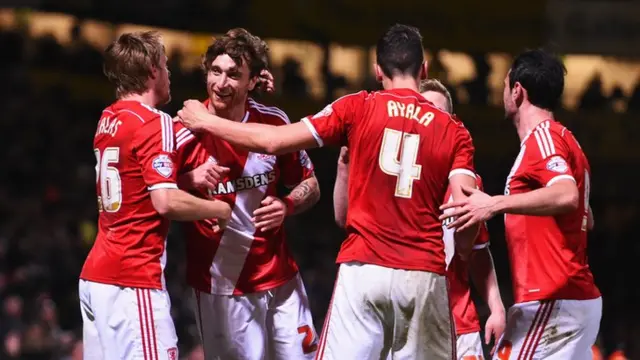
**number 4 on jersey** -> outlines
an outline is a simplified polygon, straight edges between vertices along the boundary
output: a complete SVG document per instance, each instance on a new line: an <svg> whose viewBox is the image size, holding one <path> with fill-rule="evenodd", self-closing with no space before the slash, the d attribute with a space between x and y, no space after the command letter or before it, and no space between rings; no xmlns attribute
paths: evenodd
<svg viewBox="0 0 640 360"><path fill-rule="evenodd" d="M411 198L413 185L414 181L420 179L421 169L421 165L416 164L416 161L419 148L420 135L408 133L386 128L384 133L379 156L379 167L384 173L397 177L395 192L395 197L407 198Z"/></svg>
<svg viewBox="0 0 640 360"><path fill-rule="evenodd" d="M97 159L96 168L96 180L100 187L100 196L98 196L98 207L99 211L116 212L120 209L122 201L122 193L121 180L119 174L118 169L110 165L119 163L119 148L115 147L110 147L105 149L101 156L99 149L93 149Z"/></svg>

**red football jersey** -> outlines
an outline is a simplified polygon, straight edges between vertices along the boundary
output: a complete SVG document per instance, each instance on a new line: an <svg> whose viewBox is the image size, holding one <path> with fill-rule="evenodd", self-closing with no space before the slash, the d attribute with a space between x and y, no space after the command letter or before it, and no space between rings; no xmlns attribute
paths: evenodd
<svg viewBox="0 0 640 360"><path fill-rule="evenodd" d="M475 305L472 301L469 278L469 263L458 256L453 255L455 251L454 236L455 229L448 229L446 226L454 220L450 218L442 222L444 235L443 237L447 251L447 259L451 253L449 264L447 270L447 277L449 281L449 296L453 314L457 336L480 331L480 324ZM478 250L487 248L489 244L489 235L486 224L482 224L474 245L473 250ZM445 196L445 202L452 202L453 200L449 187ZM478 188L483 190L482 179L476 174L476 183ZM446 209L445 213L454 211L452 209Z"/></svg>
<svg viewBox="0 0 640 360"><path fill-rule="evenodd" d="M94 150L96 157L97 187L99 213L97 238L84 264L80 279L126 287L164 289L165 244L170 221L158 214L151 201L150 191L163 188L177 188L177 177L175 143L172 120L169 115L137 101L118 101L103 111L94 139Z"/></svg>
<svg viewBox="0 0 640 360"><path fill-rule="evenodd" d="M580 198L578 209L570 213L556 216L536 216L509 214L505 215L505 230L510 259L516 303L538 300L561 299L586 300L599 297L600 293L594 282L587 260L587 223L589 204L590 180L590 166L585 155L571 132L553 119L541 123L522 140L520 152L507 179L505 191L506 195L524 193L548 186L561 179L569 179L575 181L579 190Z"/></svg>
<svg viewBox="0 0 640 360"><path fill-rule="evenodd" d="M303 119L321 147L325 144L338 145L348 144L350 151L348 194L348 210L346 224L347 237L342 246L337 259L338 263L354 261L400 269L428 271L445 275L445 258L439 207L442 203L448 184L448 179L452 174L465 173L474 176L473 157L474 149L470 135L463 124L447 113L440 110L415 91L408 89L394 89L370 93L364 91L342 97L315 115Z"/></svg>
<svg viewBox="0 0 640 360"><path fill-rule="evenodd" d="M177 131L178 151L187 163L185 169L194 168L207 161L213 161L231 170L220 182L215 191L199 189L197 196L210 197L232 204L232 217L226 229L220 233L212 233L212 221L199 221L184 224L187 241L187 281L191 286L200 291L224 295L239 295L272 289L288 281L298 273L298 267L286 244L284 226L265 232L256 229L252 220L254 211L261 206L261 201L267 196L277 196L277 184L281 182L290 189L313 175L313 166L305 151L276 156L249 152L234 147L225 141L206 134L193 136L184 128ZM249 99L243 121L282 126L290 122L284 112L275 107L268 107ZM185 150L191 143L198 143L192 150Z"/></svg>

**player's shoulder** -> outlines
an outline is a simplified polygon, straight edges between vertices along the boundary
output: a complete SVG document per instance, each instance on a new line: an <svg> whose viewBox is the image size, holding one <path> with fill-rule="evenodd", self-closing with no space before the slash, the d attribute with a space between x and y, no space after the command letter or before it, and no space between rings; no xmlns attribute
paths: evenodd
<svg viewBox="0 0 640 360"><path fill-rule="evenodd" d="M188 143L192 141L196 141L196 137L194 133L183 125L182 123L178 122L173 122L173 132L175 135L175 147L177 151Z"/></svg>
<svg viewBox="0 0 640 360"><path fill-rule="evenodd" d="M545 159L550 156L560 154L580 147L575 138L570 130L560 123L554 120L546 120L537 125L527 136L523 142L522 145L527 147L527 153L534 155L537 159L538 155Z"/></svg>
<svg viewBox="0 0 640 360"><path fill-rule="evenodd" d="M106 112L112 112L115 116L116 114L120 120L131 119L140 123L143 124L164 119L171 119L171 116L160 110L137 101L118 101L113 104L104 110Z"/></svg>
<svg viewBox="0 0 640 360"><path fill-rule="evenodd" d="M248 106L249 118L254 117L256 121L273 125L285 125L291 123L287 115L284 111L279 108L275 106L269 106L256 101L250 97L248 100Z"/></svg>

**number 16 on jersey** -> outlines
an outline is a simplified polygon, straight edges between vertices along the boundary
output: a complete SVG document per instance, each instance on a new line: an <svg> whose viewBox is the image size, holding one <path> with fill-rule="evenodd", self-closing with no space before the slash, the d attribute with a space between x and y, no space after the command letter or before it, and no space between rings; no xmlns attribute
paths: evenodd
<svg viewBox="0 0 640 360"><path fill-rule="evenodd" d="M98 197L98 207L99 211L113 212L117 212L120 208L122 201L122 190L121 181L118 169L111 165L119 163L119 147L107 147L101 155L99 148L94 150L96 157L96 180L100 189Z"/></svg>
<svg viewBox="0 0 640 360"><path fill-rule="evenodd" d="M407 198L411 198L414 180L420 180L421 170L421 165L416 163L419 147L420 135L416 134L406 133L396 130L386 128L384 133L379 156L379 167L385 173L397 177L395 192L395 197Z"/></svg>

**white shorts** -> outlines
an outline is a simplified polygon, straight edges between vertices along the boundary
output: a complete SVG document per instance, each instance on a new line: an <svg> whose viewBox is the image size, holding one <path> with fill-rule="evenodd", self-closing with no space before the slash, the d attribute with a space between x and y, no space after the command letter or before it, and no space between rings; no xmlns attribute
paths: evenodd
<svg viewBox="0 0 640 360"><path fill-rule="evenodd" d="M210 360L222 359L227 360L284 360L313 359L316 352L318 340L314 327L307 296L301 276L298 274L286 283L272 290L239 296L217 295L195 291L196 303L196 318L205 354L205 359Z"/></svg>
<svg viewBox="0 0 640 360"><path fill-rule="evenodd" d="M481 336L479 332L476 332L459 335L457 338L457 360L484 360L484 355Z"/></svg>
<svg viewBox="0 0 640 360"><path fill-rule="evenodd" d="M332 299L325 321L317 358L323 360L366 360L370 359L417 360L424 359L435 360L442 359L450 360L454 358L455 346L446 277L428 272L393 269L375 265L355 263L344 263L340 265Z"/></svg>
<svg viewBox="0 0 640 360"><path fill-rule="evenodd" d="M84 360L103 360L141 359L148 360L178 360L177 338L170 312L171 305L168 293L162 290L131 288L124 288L118 286L80 280L79 285L79 293L81 312L83 320L83 334Z"/></svg>
<svg viewBox="0 0 640 360"><path fill-rule="evenodd" d="M514 359L531 360L535 359L560 360L577 360L592 359L592 346L595 342L599 329L602 311L602 298L588 300L557 300L535 301L516 304L508 310L506 330L498 344L494 360Z"/></svg>

